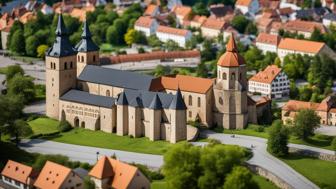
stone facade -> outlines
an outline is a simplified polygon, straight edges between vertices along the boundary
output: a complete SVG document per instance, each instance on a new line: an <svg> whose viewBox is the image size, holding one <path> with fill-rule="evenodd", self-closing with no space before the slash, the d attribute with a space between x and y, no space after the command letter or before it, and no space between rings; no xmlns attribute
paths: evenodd
<svg viewBox="0 0 336 189"><path fill-rule="evenodd" d="M215 125L230 129L242 129L250 122L256 122L258 108L252 99L248 104L246 71L245 63L238 53L233 37L229 41L227 51L218 62L218 76L216 80L198 78L207 84L203 88L188 91L193 78L189 78L187 82L182 79L180 83L187 87L156 90L150 89L155 79L151 77L130 72L99 67L99 49L91 39L91 34L85 22L81 41L74 50L68 42L66 29L61 16L60 16L56 33L58 39L64 43L56 43L46 53L46 78L47 86L46 90L47 96L46 101L47 116L60 120L66 120L75 127L80 127L92 130L98 130L123 136L128 135L134 137L147 137L151 140L166 140L172 143L187 139L187 121L193 121L198 120L207 127ZM238 61L226 58L232 55L240 57Z"/></svg>

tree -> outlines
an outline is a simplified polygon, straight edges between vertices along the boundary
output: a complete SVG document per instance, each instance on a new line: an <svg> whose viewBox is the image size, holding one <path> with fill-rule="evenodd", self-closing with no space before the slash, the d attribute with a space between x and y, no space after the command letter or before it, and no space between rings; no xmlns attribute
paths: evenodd
<svg viewBox="0 0 336 189"><path fill-rule="evenodd" d="M254 22L249 22L247 26L246 25L245 33L255 35L257 35L258 31L258 29L256 25L257 24L252 23Z"/></svg>
<svg viewBox="0 0 336 189"><path fill-rule="evenodd" d="M334 150L336 155L336 138L336 137L334 137L331 143L332 150Z"/></svg>
<svg viewBox="0 0 336 189"><path fill-rule="evenodd" d="M147 39L149 45L152 47L161 47L162 43L155 35L150 35L152 36L148 37L148 41Z"/></svg>
<svg viewBox="0 0 336 189"><path fill-rule="evenodd" d="M227 177L223 187L225 189L258 189L259 187L257 183L253 180L251 172L246 168L241 166L237 166L233 168L233 170Z"/></svg>
<svg viewBox="0 0 336 189"><path fill-rule="evenodd" d="M200 165L204 173L199 177L198 181L198 185L200 189L216 188L219 186L223 186L226 177L232 170L235 165L240 165L245 155L245 153L243 149L237 146L227 146L219 144L213 143L215 144L210 144L202 150L201 155L200 161Z"/></svg>
<svg viewBox="0 0 336 189"><path fill-rule="evenodd" d="M109 26L106 33L106 39L108 43L113 44L118 44L119 41L117 37L118 36L118 32L115 28L114 26Z"/></svg>
<svg viewBox="0 0 336 189"><path fill-rule="evenodd" d="M21 67L20 65L11 65L7 67L6 74L6 79L8 82L17 74L22 76L24 75L24 71Z"/></svg>
<svg viewBox="0 0 336 189"><path fill-rule="evenodd" d="M166 66L159 65L154 69L154 73L153 71L155 77L158 77L163 76L169 74L170 70L170 67Z"/></svg>
<svg viewBox="0 0 336 189"><path fill-rule="evenodd" d="M48 47L47 45L43 44L41 46L40 44L37 48L37 57L42 58L46 57L45 56L45 52L47 51Z"/></svg>
<svg viewBox="0 0 336 189"><path fill-rule="evenodd" d="M33 132L31 128L26 121L25 121L21 119L17 119L19 120L15 120L13 124L9 125L8 132L12 137L15 137L16 143L17 145L19 141L19 137L28 136L32 134L33 134Z"/></svg>
<svg viewBox="0 0 336 189"><path fill-rule="evenodd" d="M83 186L84 184L84 189L95 189L96 187L95 188L95 183L89 178L91 177L85 177L84 180Z"/></svg>
<svg viewBox="0 0 336 189"><path fill-rule="evenodd" d="M210 12L209 14L209 9L208 11L206 4L205 6L203 2L197 2L192 8L193 13L197 15L200 15L209 16Z"/></svg>
<svg viewBox="0 0 336 189"><path fill-rule="evenodd" d="M135 42L135 38L136 32L134 29L129 29L126 34L125 33L124 39L126 43L126 44L130 46L131 45Z"/></svg>
<svg viewBox="0 0 336 189"><path fill-rule="evenodd" d="M8 82L7 86L8 90L8 95L13 96L17 95L21 97L22 97L23 102L26 104L32 101L35 97L35 91L33 80L33 78L17 74Z"/></svg>
<svg viewBox="0 0 336 189"><path fill-rule="evenodd" d="M200 148L187 143L184 143L173 146L164 156L164 161L163 172L169 188L181 189L190 188L195 188L197 184L198 177L200 176L201 170L199 163L200 157Z"/></svg>
<svg viewBox="0 0 336 189"><path fill-rule="evenodd" d="M318 127L319 127L320 121L321 118L318 116L314 110L306 109L298 112L294 118L294 126L293 130L296 135L300 138L305 140L306 139L314 134L314 130Z"/></svg>
<svg viewBox="0 0 336 189"><path fill-rule="evenodd" d="M231 23L233 27L239 31L239 33L244 33L246 28L250 21L244 16L243 15L240 15L236 16L233 18Z"/></svg>
<svg viewBox="0 0 336 189"><path fill-rule="evenodd" d="M61 121L58 126L58 130L61 132L66 132L72 129L72 128L71 124L67 121Z"/></svg>
<svg viewBox="0 0 336 189"><path fill-rule="evenodd" d="M10 124L11 126L17 118L18 120L22 115L22 110L24 106L22 100L22 99L17 96L0 95L0 110L2 111L0 115L0 140L1 138L1 134L2 132L6 132Z"/></svg>
<svg viewBox="0 0 336 189"><path fill-rule="evenodd" d="M168 40L164 45L166 50L171 51L177 50L181 49L178 44L178 43L172 40Z"/></svg>
<svg viewBox="0 0 336 189"><path fill-rule="evenodd" d="M288 143L289 133L286 127L283 126L280 120L278 120L274 122L271 129L269 133L268 146L269 151L273 154L277 156L284 156L288 154Z"/></svg>
<svg viewBox="0 0 336 189"><path fill-rule="evenodd" d="M38 44L39 46L39 41L37 39L33 34L32 36L30 36L26 39L25 44L25 50L27 55L29 56L36 57L37 50Z"/></svg>
<svg viewBox="0 0 336 189"><path fill-rule="evenodd" d="M11 40L10 44L9 49L14 52L20 54L25 54L25 39L23 33L24 32L20 29L16 31L15 31L11 39Z"/></svg>

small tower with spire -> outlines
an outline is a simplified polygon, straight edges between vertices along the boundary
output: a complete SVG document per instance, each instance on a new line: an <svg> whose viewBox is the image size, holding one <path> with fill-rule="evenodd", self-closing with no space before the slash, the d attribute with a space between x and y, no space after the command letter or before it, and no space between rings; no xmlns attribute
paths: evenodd
<svg viewBox="0 0 336 189"><path fill-rule="evenodd" d="M158 93L156 93L150 104L149 109L149 138L151 141L160 140L161 138L161 134L160 130L161 124L162 103L159 97Z"/></svg>
<svg viewBox="0 0 336 189"><path fill-rule="evenodd" d="M215 96L214 116L213 120L218 126L223 127L227 129L241 129L245 127L247 123L248 114L247 105L247 85L245 59L240 55L239 55L235 41L232 34L226 46L226 52L222 55L218 61L217 66L217 76L216 83L214 86L214 98Z"/></svg>
<svg viewBox="0 0 336 189"><path fill-rule="evenodd" d="M122 136L126 135L129 131L128 130L128 121L129 123L128 116L128 107L129 103L124 91L118 97L116 105L117 105L117 122L116 131L117 135Z"/></svg>
<svg viewBox="0 0 336 189"><path fill-rule="evenodd" d="M45 59L46 75L46 112L47 116L57 119L59 118L59 98L66 92L72 88L75 88L76 84L76 50L72 46L70 42L68 37L68 33L64 23L63 18L59 13L57 26L56 31L56 37L55 41L51 47L47 50Z"/></svg>
<svg viewBox="0 0 336 189"><path fill-rule="evenodd" d="M92 37L87 21L85 21L83 25L83 32L81 36L81 40L76 46L77 52L78 50L77 57L77 75L78 77L86 65L99 65L99 48L93 41L91 37Z"/></svg>
<svg viewBox="0 0 336 189"><path fill-rule="evenodd" d="M182 140L186 140L187 138L187 131L186 124L187 126L186 119L186 111L187 107L186 106L179 87L178 86L177 92L173 98L169 108L170 110L171 122L170 120L171 125L171 129L170 140L171 143L175 143Z"/></svg>

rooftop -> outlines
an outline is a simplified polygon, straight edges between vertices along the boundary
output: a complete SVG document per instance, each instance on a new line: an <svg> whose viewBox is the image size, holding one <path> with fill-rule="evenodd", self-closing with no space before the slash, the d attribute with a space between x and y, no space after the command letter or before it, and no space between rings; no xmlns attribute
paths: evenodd
<svg viewBox="0 0 336 189"><path fill-rule="evenodd" d="M290 38L283 38L280 42L278 48L280 49L284 49L297 51L309 53L317 53L324 47L325 43L320 42L316 42L307 40L294 39Z"/></svg>
<svg viewBox="0 0 336 189"><path fill-rule="evenodd" d="M264 33L259 33L258 38L257 36L256 42L260 43L264 43L273 45L278 46L279 42L280 44L281 38L281 37L277 35L275 35Z"/></svg>
<svg viewBox="0 0 336 189"><path fill-rule="evenodd" d="M318 108L319 104L320 103L309 102L294 100L289 100L282 108L282 110L291 111L297 111L305 109L309 109L316 110Z"/></svg>
<svg viewBox="0 0 336 189"><path fill-rule="evenodd" d="M225 67L237 67L241 65L245 64L245 62L244 58L240 55L239 55L235 41L234 37L235 36L231 35L229 40L226 46L226 51L219 59L217 63L217 65L219 65Z"/></svg>
<svg viewBox="0 0 336 189"><path fill-rule="evenodd" d="M155 13L155 12L158 8L158 6L153 4L149 4L151 5L148 5L144 13L144 15L149 15L149 16Z"/></svg>
<svg viewBox="0 0 336 189"><path fill-rule="evenodd" d="M190 14L192 12L192 8L188 6L176 5L178 6L173 7L172 11L178 16L180 16L184 18Z"/></svg>
<svg viewBox="0 0 336 189"><path fill-rule="evenodd" d="M249 81L253 81L255 82L271 84L272 82L281 71L281 68L279 68L275 65L268 65L264 70L259 72L255 75L249 79Z"/></svg>
<svg viewBox="0 0 336 189"><path fill-rule="evenodd" d="M236 3L236 5L245 6L249 6L252 2L252 0L237 0Z"/></svg>
<svg viewBox="0 0 336 189"><path fill-rule="evenodd" d="M181 29L165 26L160 25L157 29L157 32L166 33L173 35L186 36L190 31L185 29Z"/></svg>
<svg viewBox="0 0 336 189"><path fill-rule="evenodd" d="M289 21L283 25L285 30L295 31L312 32L316 29L320 30L321 33L325 33L326 31L325 27L320 23L316 22L309 21L297 20L292 20L294 21Z"/></svg>
<svg viewBox="0 0 336 189"><path fill-rule="evenodd" d="M135 23L135 26L144 27L148 28L152 26L151 25L155 22L155 19L152 18L147 16L142 16L138 18Z"/></svg>
<svg viewBox="0 0 336 189"><path fill-rule="evenodd" d="M80 103L97 106L102 107L111 108L115 103L115 99L111 97L102 96L98 95L91 94L87 92L78 90L70 90L62 96L60 98L61 100L75 102Z"/></svg>
<svg viewBox="0 0 336 189"><path fill-rule="evenodd" d="M10 160L8 160L1 173L1 175L2 175L20 182L23 183L28 184L28 178L31 177L34 172L32 167L26 165Z"/></svg>
<svg viewBox="0 0 336 189"><path fill-rule="evenodd" d="M212 18L207 18L209 19L206 19L204 23L203 22L202 27L204 27L212 29L220 30L224 29L227 24L225 21L220 20Z"/></svg>

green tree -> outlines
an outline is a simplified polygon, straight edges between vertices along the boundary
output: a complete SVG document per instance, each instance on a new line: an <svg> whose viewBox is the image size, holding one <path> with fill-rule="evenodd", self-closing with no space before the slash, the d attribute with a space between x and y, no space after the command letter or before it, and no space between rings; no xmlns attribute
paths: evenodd
<svg viewBox="0 0 336 189"><path fill-rule="evenodd" d="M129 29L126 34L125 33L124 39L126 43L126 44L130 46L131 45L135 42L135 38L136 32L134 29Z"/></svg>
<svg viewBox="0 0 336 189"><path fill-rule="evenodd" d="M233 170L227 177L223 187L225 189L258 189L259 187L257 183L253 180L251 172L246 168L241 166L237 166L233 168Z"/></svg>
<svg viewBox="0 0 336 189"><path fill-rule="evenodd" d="M26 54L29 56L36 57L37 49L37 48L39 44L38 40L37 39L33 34L32 36L30 36L26 39L25 44L26 45L25 48Z"/></svg>
<svg viewBox="0 0 336 189"><path fill-rule="evenodd" d="M246 28L250 21L244 16L243 15L239 15L237 16L236 16L233 18L231 23L233 27L239 31L239 33L244 33L246 29Z"/></svg>
<svg viewBox="0 0 336 189"><path fill-rule="evenodd" d="M225 180L226 175L230 173L232 169L235 165L240 165L245 155L245 153L243 149L237 146L227 146L219 144L211 144L203 149L201 153L200 164L203 170L203 174L199 177L198 181L198 185L200 189L216 188L223 185Z"/></svg>
<svg viewBox="0 0 336 189"><path fill-rule="evenodd" d="M256 25L257 24L252 23L254 22L249 22L247 26L246 25L245 33L255 35L257 35L258 31L258 29Z"/></svg>
<svg viewBox="0 0 336 189"><path fill-rule="evenodd" d="M106 39L108 43L113 44L118 44L119 41L117 35L118 37L118 32L114 26L109 26L111 27L108 27L106 34Z"/></svg>
<svg viewBox="0 0 336 189"><path fill-rule="evenodd" d="M25 54L25 41L24 37L23 32L20 28L19 30L15 31L11 39L11 40L10 44L9 49L14 52L20 54Z"/></svg>
<svg viewBox="0 0 336 189"><path fill-rule="evenodd" d="M21 67L20 65L11 65L7 67L6 74L6 79L8 82L17 74L22 76L24 75L24 71Z"/></svg>
<svg viewBox="0 0 336 189"><path fill-rule="evenodd" d="M159 65L157 66L156 67L153 72L155 77L158 77L163 76L169 74L170 70L170 67L166 66Z"/></svg>
<svg viewBox="0 0 336 189"><path fill-rule="evenodd" d="M45 52L47 51L48 47L47 45L43 44L41 46L40 44L37 48L37 57L42 58L46 57L45 56Z"/></svg>
<svg viewBox="0 0 336 189"><path fill-rule="evenodd" d="M336 138L336 137L334 137L331 143L332 150L334 150L336 155Z"/></svg>
<svg viewBox="0 0 336 189"><path fill-rule="evenodd" d="M89 178L91 177L85 177L84 180L83 186L84 184L84 189L95 189L96 187L95 188L95 183Z"/></svg>
<svg viewBox="0 0 336 189"><path fill-rule="evenodd" d="M319 127L320 121L321 118L318 116L314 110L306 109L298 112L294 118L294 126L293 130L296 135L300 138L306 140L308 137L313 135L316 128Z"/></svg>
<svg viewBox="0 0 336 189"><path fill-rule="evenodd" d="M19 137L23 137L28 136L32 134L33 134L33 132L31 128L26 121L25 121L21 119L17 119L19 120L15 120L13 124L9 125L9 129L7 130L10 135L10 136L15 137L16 141L16 143L17 145L19 141Z"/></svg>
<svg viewBox="0 0 336 189"><path fill-rule="evenodd" d="M195 188L197 185L197 180L201 173L201 169L199 165L200 155L200 148L187 143L178 144L173 146L164 156L164 161L163 172L169 188L182 189L191 188Z"/></svg>
<svg viewBox="0 0 336 189"><path fill-rule="evenodd" d="M298 99L299 95L299 90L296 86L295 82L291 81L290 84L290 91L289 95L291 99Z"/></svg>
<svg viewBox="0 0 336 189"><path fill-rule="evenodd" d="M288 154L288 143L289 133L286 127L283 126L280 120L278 120L274 122L269 133L268 143L268 148L271 153L277 156L284 156Z"/></svg>
<svg viewBox="0 0 336 189"><path fill-rule="evenodd" d="M205 6L203 2L197 2L192 8L193 13L197 15L200 15L209 16L210 12L209 14L209 9L208 11L206 4Z"/></svg>
<svg viewBox="0 0 336 189"><path fill-rule="evenodd" d="M8 90L8 95L13 96L18 95L21 97L22 97L24 103L26 104L34 100L35 96L35 89L33 81L33 78L17 74L8 82L7 86Z"/></svg>
<svg viewBox="0 0 336 189"><path fill-rule="evenodd" d="M161 47L162 43L163 44L155 35L150 35L152 36L148 37L147 42L148 40L148 44L152 47Z"/></svg>
<svg viewBox="0 0 336 189"><path fill-rule="evenodd" d="M172 40L169 40L165 43L164 44L165 49L169 51L173 51L181 49L181 47L179 47L178 43Z"/></svg>

